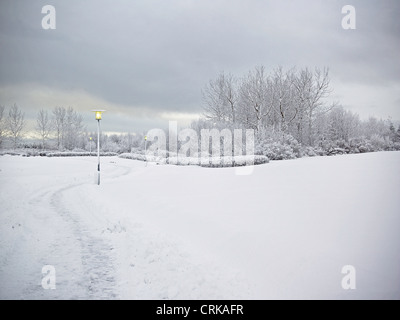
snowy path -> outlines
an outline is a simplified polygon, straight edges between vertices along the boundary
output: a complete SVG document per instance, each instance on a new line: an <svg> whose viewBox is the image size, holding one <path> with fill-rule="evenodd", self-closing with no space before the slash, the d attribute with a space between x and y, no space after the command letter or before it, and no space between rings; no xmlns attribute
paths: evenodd
<svg viewBox="0 0 400 320"><path fill-rule="evenodd" d="M70 226L72 230L71 234L73 234L78 243L78 250L80 247L80 258L82 266L82 279L78 280L82 284L87 284L85 287L85 297L92 297L98 299L102 298L107 299L116 298L115 279L114 274L115 272L112 260L110 256L110 251L114 248L99 237L93 236L82 224L79 220L79 216L73 214L63 202L63 194L69 190L78 186L74 186L62 189L52 194L50 202L55 212L61 216ZM56 246L60 248L60 243Z"/></svg>
<svg viewBox="0 0 400 320"><path fill-rule="evenodd" d="M213 270L200 263L190 261L188 253L169 237L145 228L131 217L125 202L104 204L104 200L110 198L102 192L102 187L94 184L95 159L83 158L58 159L10 157L6 156L1 159L7 161L1 165L1 231L0 298L35 299L74 299L157 298L161 299L223 297L215 284L224 276L222 270L218 270L219 275L213 275ZM120 159L106 157L103 161L104 173L101 178L104 184L118 185L124 177L129 181L137 176L146 172L142 162L136 163L129 160L121 160L126 164L116 164ZM42 275L41 270L44 265L54 265L56 272L56 290L44 290L41 285ZM224 289L226 295L234 285L228 285ZM128 165L137 164L134 169Z"/></svg>
<svg viewBox="0 0 400 320"><path fill-rule="evenodd" d="M35 158L27 159L28 168L19 165L22 159L13 157L11 166L3 167L2 177L6 176L6 180L1 182L2 224L2 232L1 243L2 250L1 277L1 295L25 299L39 298L72 299L86 298L107 299L117 297L115 285L113 266L110 256L111 246L99 237L94 237L80 221L79 215L69 209L63 198L64 193L92 180L91 168L93 160L82 160L80 166L66 165L61 161ZM56 269L57 283L57 290L44 290L41 286L42 275L41 270L44 265L54 265ZM115 168L114 178L126 173L126 169ZM47 166L44 162L57 162L51 166ZM35 165L38 160L42 165Z"/></svg>
<svg viewBox="0 0 400 320"><path fill-rule="evenodd" d="M196 167L156 166L113 157L102 159L102 186L94 185L95 158L29 158L5 156L0 158L0 298L35 299L150 299L321 298L400 298L400 152L391 152L326 158L313 158L271 163L256 167L252 176L236 176L234 169L211 169ZM348 291L341 289L341 267L353 264L357 271L357 289ZM41 285L43 265L54 265L56 272L56 290L44 290Z"/></svg>

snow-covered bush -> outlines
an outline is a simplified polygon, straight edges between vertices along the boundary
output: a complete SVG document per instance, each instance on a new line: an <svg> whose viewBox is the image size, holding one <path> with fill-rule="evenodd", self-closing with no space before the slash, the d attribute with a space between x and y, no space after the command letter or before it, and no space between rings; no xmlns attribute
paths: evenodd
<svg viewBox="0 0 400 320"><path fill-rule="evenodd" d="M290 135L286 135L283 137L282 133L278 132L279 133L264 133L265 136L261 136L256 142L255 149L255 154L265 156L272 160L282 160L299 158L303 156L303 152L301 144L294 138Z"/></svg>
<svg viewBox="0 0 400 320"><path fill-rule="evenodd" d="M151 162L155 162L159 164L166 164L167 162L167 158L159 156L153 156L136 153L124 153L119 155L120 158L133 160L146 161Z"/></svg>
<svg viewBox="0 0 400 320"><path fill-rule="evenodd" d="M321 149L323 148L318 147L316 148L314 148L315 153L319 156L326 156L326 154L325 150Z"/></svg>
<svg viewBox="0 0 400 320"><path fill-rule="evenodd" d="M166 164L187 166L188 165L199 165L203 167L212 167L216 168L221 167L232 167L245 166L249 164L259 165L260 164L268 163L269 159L265 156L260 155L250 156L238 156L230 157L232 156L210 157L205 158L203 157L171 157L149 156L151 155L146 156L142 154L126 153L119 155L120 158L143 161L154 162L158 164Z"/></svg>
<svg viewBox="0 0 400 320"><path fill-rule="evenodd" d="M347 154L346 149L335 147L337 148L332 148L327 151L327 155L338 155Z"/></svg>
<svg viewBox="0 0 400 320"><path fill-rule="evenodd" d="M17 156L30 157L39 156L40 154L40 152L36 150L25 149L22 149L18 150L4 150L0 151L0 155L8 155Z"/></svg>
<svg viewBox="0 0 400 320"><path fill-rule="evenodd" d="M265 143L258 146L256 150L256 154L265 156L272 160L280 160L293 159L297 158L295 153L290 145L283 144L280 142L271 142L269 143Z"/></svg>
<svg viewBox="0 0 400 320"><path fill-rule="evenodd" d="M41 153L41 155L49 157L69 157L88 156L97 156L97 153L95 152L74 152L70 151L72 152L57 152ZM117 156L117 154L113 152L100 152L100 156Z"/></svg>
<svg viewBox="0 0 400 320"><path fill-rule="evenodd" d="M269 161L268 157L260 155L253 155L255 156L248 155L243 156L239 156L229 157L230 156L223 157L219 157L201 158L200 162L200 166L205 167L219 168L222 167L239 167L249 165L258 165L268 163Z"/></svg>
<svg viewBox="0 0 400 320"><path fill-rule="evenodd" d="M284 141L286 145L290 146L291 149L296 158L301 158L302 156L301 144L292 136L290 135L286 135L285 137L285 141Z"/></svg>
<svg viewBox="0 0 400 320"><path fill-rule="evenodd" d="M373 147L374 151L388 150L388 141L385 141L385 138L380 136L376 134L375 134L371 136L370 142Z"/></svg>
<svg viewBox="0 0 400 320"><path fill-rule="evenodd" d="M200 158L196 157L178 157L180 158L174 157L170 157L168 158L167 159L167 163L170 164L186 166L189 165L199 165L200 163Z"/></svg>
<svg viewBox="0 0 400 320"><path fill-rule="evenodd" d="M125 150L125 146L120 143L116 142L117 141L108 140L101 148L107 152L120 153L128 150Z"/></svg>
<svg viewBox="0 0 400 320"><path fill-rule="evenodd" d="M313 157L318 156L318 155L314 148L308 146L308 147L303 148L301 151L301 155L304 156Z"/></svg>
<svg viewBox="0 0 400 320"><path fill-rule="evenodd" d="M41 154L42 153L36 150L26 149L22 149L20 150L4 150L0 152L0 155L9 155L18 156L29 157L40 156Z"/></svg>
<svg viewBox="0 0 400 320"><path fill-rule="evenodd" d="M0 155L2 156L5 155L18 156L22 155L19 153L14 151L4 150L2 151L0 151Z"/></svg>

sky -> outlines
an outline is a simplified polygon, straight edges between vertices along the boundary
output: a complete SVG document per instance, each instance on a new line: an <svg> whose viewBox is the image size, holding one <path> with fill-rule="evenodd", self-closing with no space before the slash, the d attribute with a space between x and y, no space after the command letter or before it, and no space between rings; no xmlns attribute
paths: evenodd
<svg viewBox="0 0 400 320"><path fill-rule="evenodd" d="M82 114L89 130L96 130L96 122L91 110L98 108L107 110L102 119L102 130L108 132L142 132L152 128L167 128L169 120L176 120L182 127L201 116L203 99L201 92L205 85L223 71L241 77L256 66L263 65L268 71L280 66L288 69L294 67L300 68L329 67L332 93L326 102L338 101L347 109L359 114L362 120L372 116L400 121L400 0L368 0L165 0L44 0L0 0L0 105L10 106L15 103L23 109L28 123L32 128L39 109L51 110L56 106L72 107ZM356 30L342 29L343 6L351 4L356 10ZM41 11L44 5L52 5L56 11L56 29L42 29L42 19L47 15Z"/></svg>

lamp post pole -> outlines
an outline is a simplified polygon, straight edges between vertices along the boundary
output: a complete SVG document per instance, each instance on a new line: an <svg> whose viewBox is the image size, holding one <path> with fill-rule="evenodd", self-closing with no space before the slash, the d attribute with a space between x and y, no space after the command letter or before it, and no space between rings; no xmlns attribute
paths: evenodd
<svg viewBox="0 0 400 320"><path fill-rule="evenodd" d="M98 185L100 185L100 119L97 119L98 123L98 131L97 144L97 148L98 164Z"/></svg>
<svg viewBox="0 0 400 320"><path fill-rule="evenodd" d="M93 110L91 111L95 112L95 118L98 122L97 126L98 130L97 137L97 155L98 159L97 172L97 184L100 185L100 122L102 115L103 112L105 112L105 110Z"/></svg>

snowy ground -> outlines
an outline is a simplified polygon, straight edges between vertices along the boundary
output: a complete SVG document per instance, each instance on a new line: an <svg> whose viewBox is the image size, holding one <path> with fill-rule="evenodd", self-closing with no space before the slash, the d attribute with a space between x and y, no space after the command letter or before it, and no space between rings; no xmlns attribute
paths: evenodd
<svg viewBox="0 0 400 320"><path fill-rule="evenodd" d="M102 185L94 184L96 158L60 158L0 156L0 299L220 299L319 298L323 299L388 298L400 299L400 152L366 154L303 159L277 162L256 166L252 175L237 176L234 168L219 169L147 165L138 161L109 157L102 159ZM357 290L344 290L341 286L343 265L353 265L356 270ZM46 290L41 287L43 265L53 265L56 271L56 290Z"/></svg>

